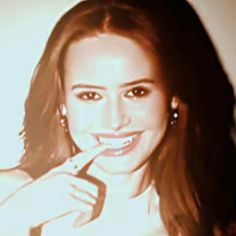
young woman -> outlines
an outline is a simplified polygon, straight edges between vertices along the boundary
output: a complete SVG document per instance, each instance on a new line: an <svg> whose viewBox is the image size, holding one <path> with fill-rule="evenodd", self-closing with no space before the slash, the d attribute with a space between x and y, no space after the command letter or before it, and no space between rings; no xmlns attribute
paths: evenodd
<svg viewBox="0 0 236 236"><path fill-rule="evenodd" d="M14 169L2 172L1 179L12 179L12 189L1 198L0 219L8 235L15 235L10 223L22 219L19 225L13 225L18 234L27 235L30 229L33 235L138 235L142 236L161 235L179 236L206 235L235 235L234 222L236 218L236 187L235 183L236 151L230 133L234 124L233 115L234 97L232 88L220 64L215 51L197 16L192 9L185 1L101 0L86 0L75 6L62 17L53 30L34 75L25 107L25 117L22 135L25 145L25 152L20 166Z"/></svg>

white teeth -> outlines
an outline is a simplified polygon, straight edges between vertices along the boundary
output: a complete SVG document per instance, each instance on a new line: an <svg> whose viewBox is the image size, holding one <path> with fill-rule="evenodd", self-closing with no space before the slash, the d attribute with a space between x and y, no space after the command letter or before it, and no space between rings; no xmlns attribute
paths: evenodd
<svg viewBox="0 0 236 236"><path fill-rule="evenodd" d="M128 136L130 137L122 138L109 138L99 137L99 142L102 143L107 144L113 148L117 149L118 148L124 147L128 145L133 141L134 137L135 136Z"/></svg>

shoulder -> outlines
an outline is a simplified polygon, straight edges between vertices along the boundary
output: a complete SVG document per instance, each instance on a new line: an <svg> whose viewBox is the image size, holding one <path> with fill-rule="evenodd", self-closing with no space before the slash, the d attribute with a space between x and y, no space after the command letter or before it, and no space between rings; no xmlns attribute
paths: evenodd
<svg viewBox="0 0 236 236"><path fill-rule="evenodd" d="M0 170L0 202L2 201L11 194L15 192L24 185L32 181L32 178L25 172L16 168L11 168L13 169L4 170Z"/></svg>
<svg viewBox="0 0 236 236"><path fill-rule="evenodd" d="M17 168L11 168L13 169L1 170L0 171L0 184L2 184L7 181L8 184L13 184L15 185L24 184L32 180L32 178L25 172Z"/></svg>

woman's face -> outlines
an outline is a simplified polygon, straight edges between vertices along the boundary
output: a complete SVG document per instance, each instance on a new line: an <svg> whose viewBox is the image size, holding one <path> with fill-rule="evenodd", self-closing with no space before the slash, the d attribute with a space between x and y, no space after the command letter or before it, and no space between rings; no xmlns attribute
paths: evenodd
<svg viewBox="0 0 236 236"><path fill-rule="evenodd" d="M150 155L161 141L167 128L168 116L168 108L167 99L161 81L161 74L160 69L157 64L146 51L133 40L113 34L101 34L97 36L91 37L75 42L69 47L65 60L65 105L67 112L69 131L76 145L83 151L103 142L109 144L110 148L103 153L102 155L95 159L94 164L101 169L111 173L131 173L149 161Z"/></svg>

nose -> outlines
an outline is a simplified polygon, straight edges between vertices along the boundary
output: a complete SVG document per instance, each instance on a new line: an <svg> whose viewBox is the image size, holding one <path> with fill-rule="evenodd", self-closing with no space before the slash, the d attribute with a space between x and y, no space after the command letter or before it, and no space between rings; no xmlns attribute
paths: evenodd
<svg viewBox="0 0 236 236"><path fill-rule="evenodd" d="M131 122L131 118L129 114L129 112L125 105L121 100L117 99L114 99L107 102L106 107L104 111L105 111L104 118L105 116L104 122L105 120L105 127L114 131L118 131L125 127Z"/></svg>

